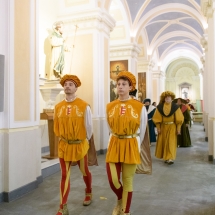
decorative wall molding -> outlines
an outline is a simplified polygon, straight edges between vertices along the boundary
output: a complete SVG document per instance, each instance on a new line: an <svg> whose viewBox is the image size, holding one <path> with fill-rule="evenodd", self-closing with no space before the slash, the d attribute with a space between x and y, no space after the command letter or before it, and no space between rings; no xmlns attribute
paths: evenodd
<svg viewBox="0 0 215 215"><path fill-rule="evenodd" d="M204 52L208 51L208 35L206 34L204 34L202 38L201 37L200 42L204 50Z"/></svg>
<svg viewBox="0 0 215 215"><path fill-rule="evenodd" d="M72 15L59 16L59 19L63 21L66 27L67 27L70 29L72 25L77 25L78 27L78 31L93 29L97 29L97 30L106 32L108 34L108 36L115 26L115 20L106 12L96 9L97 10L85 11L84 10L78 13L72 13Z"/></svg>
<svg viewBox="0 0 215 215"><path fill-rule="evenodd" d="M133 58L137 58L141 50L141 49L138 44L132 43L128 44L118 45L112 45L110 48L110 57L114 57L131 56Z"/></svg>
<svg viewBox="0 0 215 215"><path fill-rule="evenodd" d="M205 68L201 68L200 70L200 74L203 76L205 70L203 69Z"/></svg>
<svg viewBox="0 0 215 215"><path fill-rule="evenodd" d="M154 66L154 61L152 64L150 61L146 60L144 61L138 61L137 70L139 72L146 72L151 70Z"/></svg>
<svg viewBox="0 0 215 215"><path fill-rule="evenodd" d="M156 78L165 78L165 75L163 71L152 71L152 75L153 79Z"/></svg>

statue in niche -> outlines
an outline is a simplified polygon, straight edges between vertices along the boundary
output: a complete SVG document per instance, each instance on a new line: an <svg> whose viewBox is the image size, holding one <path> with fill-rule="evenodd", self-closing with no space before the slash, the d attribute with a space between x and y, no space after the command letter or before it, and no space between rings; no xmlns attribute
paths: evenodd
<svg viewBox="0 0 215 215"><path fill-rule="evenodd" d="M184 99L188 99L188 88L183 88L182 91L182 98Z"/></svg>
<svg viewBox="0 0 215 215"><path fill-rule="evenodd" d="M53 31L50 37L50 41L52 48L51 64L50 69L49 80L55 80L61 78L61 77L63 74L64 67L65 63L65 56L64 51L70 51L70 47L65 44L66 38L63 34L64 29L64 25L62 21L58 21L60 22L55 22L53 25Z"/></svg>

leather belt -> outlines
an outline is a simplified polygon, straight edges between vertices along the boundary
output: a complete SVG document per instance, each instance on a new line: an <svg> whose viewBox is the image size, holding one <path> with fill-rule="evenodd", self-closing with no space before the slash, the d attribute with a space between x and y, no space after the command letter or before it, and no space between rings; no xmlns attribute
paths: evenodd
<svg viewBox="0 0 215 215"><path fill-rule="evenodd" d="M65 142L69 144L79 144L84 140L68 140L64 138L61 136L61 139Z"/></svg>
<svg viewBox="0 0 215 215"><path fill-rule="evenodd" d="M162 123L166 125L170 124L174 124L174 122L164 122Z"/></svg>
<svg viewBox="0 0 215 215"><path fill-rule="evenodd" d="M118 139L123 139L134 138L139 136L139 134L123 135L111 134L114 136L120 138Z"/></svg>

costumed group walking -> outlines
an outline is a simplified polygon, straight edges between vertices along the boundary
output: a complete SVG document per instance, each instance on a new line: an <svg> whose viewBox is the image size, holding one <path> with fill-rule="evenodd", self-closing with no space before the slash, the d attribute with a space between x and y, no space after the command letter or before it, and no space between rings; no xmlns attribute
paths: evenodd
<svg viewBox="0 0 215 215"><path fill-rule="evenodd" d="M157 158L162 159L169 164L173 164L176 157L177 143L177 135L181 135L181 127L185 118L182 113L186 111L181 111L180 106L184 108L180 103L181 99L177 99L178 105L172 102L176 97L172 92L168 91L162 93L160 102L156 109L150 106L150 100L145 100L143 104L129 95L130 92L135 92L136 81L135 76L131 73L126 71L118 73L117 84L118 99L107 104L106 113L107 124L109 129L110 135L106 158L106 167L107 175L110 186L117 198L116 205L113 210L112 215L130 215L130 209L133 191L133 178L135 173L144 174L151 174L152 168L150 149L150 141L155 142L152 130L152 120L156 126L158 134L155 155ZM90 205L92 201L92 176L87 165L98 165L93 137L92 119L92 115L90 107L87 103L76 96L77 89L81 86L81 82L77 76L73 75L64 75L59 82L64 87L65 99L55 106L54 115L54 132L59 138L58 153L61 169L60 194L60 206L57 215L69 215L69 211L67 207L67 201L70 189L70 170L72 165L78 165L83 175L83 179L86 186L85 191L85 197L83 203L84 207ZM185 128L187 127L188 121L185 121ZM182 147L183 138L180 144Z"/></svg>
<svg viewBox="0 0 215 215"><path fill-rule="evenodd" d="M146 109L142 103L130 97L129 92L135 89L136 81L135 76L129 72L120 72L117 79L117 90L120 98L107 105L106 114L107 122L110 133L110 138L107 151L106 162L107 175L111 188L116 195L117 199L116 205L113 210L112 215L130 215L130 208L133 191L133 179L135 172L141 174L151 174L151 159L148 132L147 129L147 114ZM69 211L67 207L67 201L70 189L70 170L71 166L77 163L83 175L83 179L86 186L85 191L85 197L83 203L84 207L90 205L92 201L92 176L87 165L97 165L97 161L95 148L92 136L92 116L90 107L87 103L76 96L77 89L81 86L81 82L77 76L73 75L64 75L59 82L63 86L66 98L55 106L54 115L54 132L59 138L58 153L61 169L60 194L60 206L57 215L68 215ZM119 176L122 175L122 184Z"/></svg>

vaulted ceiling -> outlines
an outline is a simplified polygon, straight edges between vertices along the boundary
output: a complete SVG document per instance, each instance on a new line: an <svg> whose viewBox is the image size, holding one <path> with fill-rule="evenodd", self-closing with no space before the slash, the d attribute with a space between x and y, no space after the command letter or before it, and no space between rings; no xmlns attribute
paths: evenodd
<svg viewBox="0 0 215 215"><path fill-rule="evenodd" d="M205 32L207 25L206 21L201 11L200 4L200 0L126 0L127 6L130 12L130 17L131 25L138 36L144 33L146 38L148 50L151 50L152 54L156 52L159 59L160 59L165 55L175 50L189 50L200 56L204 53L203 52L200 42L200 40Z"/></svg>

